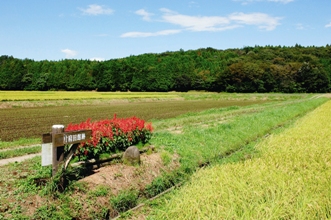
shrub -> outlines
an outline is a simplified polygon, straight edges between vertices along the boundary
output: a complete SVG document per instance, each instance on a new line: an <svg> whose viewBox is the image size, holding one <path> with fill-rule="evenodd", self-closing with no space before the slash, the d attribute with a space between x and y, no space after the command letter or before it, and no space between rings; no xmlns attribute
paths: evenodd
<svg viewBox="0 0 331 220"><path fill-rule="evenodd" d="M112 119L107 119L93 122L89 119L86 121L79 124L69 124L65 130L67 131L88 130L86 129L92 130L92 135L90 139L86 142L81 143L77 150L75 156L77 156L82 160L86 160L92 158L98 158L101 154L106 153L110 153L119 151L123 151L130 146L140 143L146 144L151 138L153 129L151 123L145 123L145 121L134 116L129 118L116 118L116 114Z"/></svg>

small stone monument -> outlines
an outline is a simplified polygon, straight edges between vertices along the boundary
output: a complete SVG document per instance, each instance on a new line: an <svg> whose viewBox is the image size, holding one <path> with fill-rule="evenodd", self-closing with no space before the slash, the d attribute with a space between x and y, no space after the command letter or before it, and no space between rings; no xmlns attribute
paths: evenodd
<svg viewBox="0 0 331 220"><path fill-rule="evenodd" d="M137 147L135 146L129 146L131 147L127 148L123 155L123 163L129 165L139 165L140 163L140 153Z"/></svg>

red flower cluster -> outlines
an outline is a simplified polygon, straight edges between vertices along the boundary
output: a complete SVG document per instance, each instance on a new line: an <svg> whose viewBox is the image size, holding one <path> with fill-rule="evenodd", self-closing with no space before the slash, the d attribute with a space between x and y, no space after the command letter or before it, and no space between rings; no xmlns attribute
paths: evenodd
<svg viewBox="0 0 331 220"><path fill-rule="evenodd" d="M97 157L104 152L108 153L125 150L128 147L139 142L146 143L150 140L152 133L153 128L151 124L149 123L146 124L145 121L134 116L129 118L116 118L115 114L113 119L107 119L94 122L89 119L86 121L79 124L70 124L66 127L65 131L88 130L92 130L92 136L90 140L86 143L82 143L78 149L75 155L82 156L86 159L93 157Z"/></svg>

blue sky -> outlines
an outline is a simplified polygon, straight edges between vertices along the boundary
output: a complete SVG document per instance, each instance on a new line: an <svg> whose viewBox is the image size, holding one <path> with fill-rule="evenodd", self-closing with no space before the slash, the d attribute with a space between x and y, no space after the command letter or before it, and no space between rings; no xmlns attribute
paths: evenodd
<svg viewBox="0 0 331 220"><path fill-rule="evenodd" d="M0 0L0 55L8 55L22 59L27 58L37 60L85 59L98 60L106 60L148 53L161 53L166 51L191 50L209 47L218 49L241 48L245 46L270 45L293 46L297 43L303 46L324 46L331 43L331 0L187 0L81 0Z"/></svg>

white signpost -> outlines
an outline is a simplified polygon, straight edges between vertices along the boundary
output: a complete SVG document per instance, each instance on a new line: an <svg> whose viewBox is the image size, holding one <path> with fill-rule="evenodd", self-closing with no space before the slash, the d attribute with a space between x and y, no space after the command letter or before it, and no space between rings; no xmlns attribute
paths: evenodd
<svg viewBox="0 0 331 220"><path fill-rule="evenodd" d="M47 166L52 164L52 143L43 143L42 146L42 166Z"/></svg>
<svg viewBox="0 0 331 220"><path fill-rule="evenodd" d="M64 145L72 145L76 144L77 145L82 142L87 141L91 137L92 131L90 130L82 130L76 131L64 132L64 125L52 125L52 133L42 134L42 166L52 165L53 173L52 171L53 177L56 173L58 168L59 163L64 161ZM70 151L75 151L76 148L70 148ZM74 152L71 152L70 160L71 157Z"/></svg>

